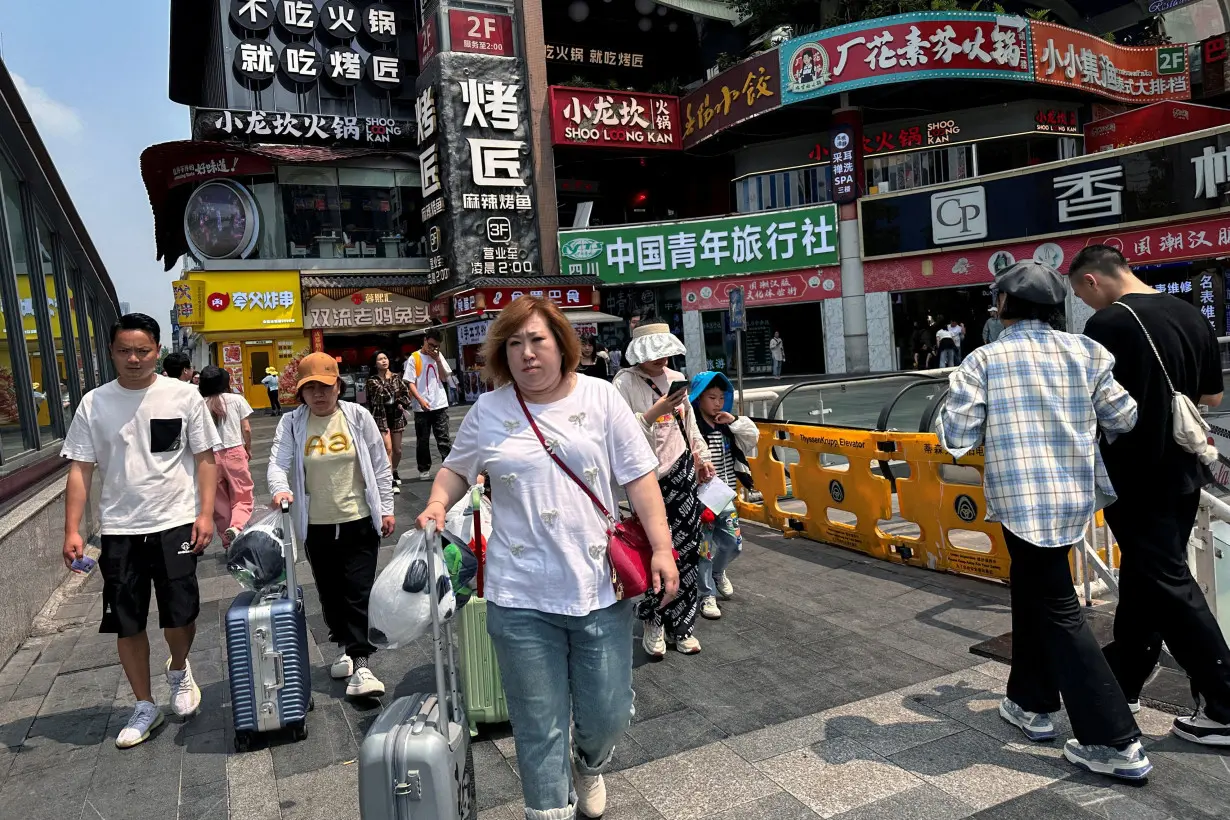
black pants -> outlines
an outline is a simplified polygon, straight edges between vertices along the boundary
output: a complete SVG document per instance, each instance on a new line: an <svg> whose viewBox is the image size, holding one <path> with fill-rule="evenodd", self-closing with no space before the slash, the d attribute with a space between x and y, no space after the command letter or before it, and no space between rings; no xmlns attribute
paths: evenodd
<svg viewBox="0 0 1230 820"><path fill-rule="evenodd" d="M272 415L281 415L281 408L279 400L279 390L272 390L267 388L271 411Z"/></svg>
<svg viewBox="0 0 1230 820"><path fill-rule="evenodd" d="M345 652L353 658L370 656L376 649L368 640L368 606L370 593L375 580L380 537L369 517L341 524L309 525L305 546L316 583L321 605L331 641L345 647Z"/></svg>
<svg viewBox="0 0 1230 820"><path fill-rule="evenodd" d="M438 410L418 411L414 413L416 444L416 453L417 465L420 473L429 472L431 465L431 457L429 449L429 436L434 435L442 462L446 459L451 451L451 438L447 407Z"/></svg>
<svg viewBox="0 0 1230 820"><path fill-rule="evenodd" d="M1162 641L1191 678L1193 695L1203 696L1207 716L1216 721L1230 723L1230 649L1187 564L1187 542L1195 522L1199 501L1199 492L1179 495L1155 493L1146 498L1135 494L1124 495L1104 512L1121 551L1120 596L1114 627L1114 641L1105 648L1106 655L1128 699L1136 699L1159 658Z"/></svg>
<svg viewBox="0 0 1230 820"><path fill-rule="evenodd" d="M1026 711L1053 713L1065 705L1078 743L1123 747L1141 734L1128 708L1127 701L1086 620L1075 593L1068 558L1071 548L1043 548L1027 543L1005 528L1004 535L1011 558L1012 662L1006 695Z"/></svg>

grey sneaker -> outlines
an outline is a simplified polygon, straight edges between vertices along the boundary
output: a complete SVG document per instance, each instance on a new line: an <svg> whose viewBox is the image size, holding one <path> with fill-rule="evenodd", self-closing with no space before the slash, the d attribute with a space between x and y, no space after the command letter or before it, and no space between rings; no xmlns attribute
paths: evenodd
<svg viewBox="0 0 1230 820"><path fill-rule="evenodd" d="M1019 728L1033 742L1053 740L1057 735L1049 714L1028 712L1005 696L999 707L999 713L1002 719Z"/></svg>
<svg viewBox="0 0 1230 820"><path fill-rule="evenodd" d="M1069 739L1065 745L1063 751L1065 757L1075 765L1088 771L1128 780L1140 780L1146 778L1152 767L1139 741L1134 741L1122 750L1118 750L1113 747L1097 745L1082 746L1076 739Z"/></svg>

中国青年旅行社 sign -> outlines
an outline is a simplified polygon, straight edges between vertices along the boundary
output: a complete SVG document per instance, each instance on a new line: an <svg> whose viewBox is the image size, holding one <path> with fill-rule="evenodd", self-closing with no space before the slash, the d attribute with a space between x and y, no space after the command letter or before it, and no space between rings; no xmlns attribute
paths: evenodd
<svg viewBox="0 0 1230 820"><path fill-rule="evenodd" d="M561 270L566 275L598 276L606 284L620 284L754 274L839 264L837 207L831 203L800 208L704 219L561 231L559 235Z"/></svg>

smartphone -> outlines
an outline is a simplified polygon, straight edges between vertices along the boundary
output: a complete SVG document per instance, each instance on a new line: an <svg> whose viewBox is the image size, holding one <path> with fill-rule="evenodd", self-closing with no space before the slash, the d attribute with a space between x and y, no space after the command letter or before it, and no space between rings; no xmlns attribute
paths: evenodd
<svg viewBox="0 0 1230 820"><path fill-rule="evenodd" d="M96 566L96 561L88 556L84 556L73 561L71 567L72 571L81 574L87 574L93 570Z"/></svg>
<svg viewBox="0 0 1230 820"><path fill-rule="evenodd" d="M686 380L679 380L671 383L667 392L667 395L672 395L678 392L687 390L690 383Z"/></svg>

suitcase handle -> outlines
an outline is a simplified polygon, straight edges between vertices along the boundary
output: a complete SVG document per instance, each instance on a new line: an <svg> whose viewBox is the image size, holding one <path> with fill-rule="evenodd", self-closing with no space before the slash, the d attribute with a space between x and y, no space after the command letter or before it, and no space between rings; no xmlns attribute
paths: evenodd
<svg viewBox="0 0 1230 820"><path fill-rule="evenodd" d="M444 737L449 739L447 722L462 723L456 661L454 653L451 624L442 625L436 588L433 583L428 590L432 628L435 675L438 702L441 706L441 717L445 718L437 728ZM427 520L424 530L429 554L438 558L445 567L441 536L434 520ZM443 644L447 640L448 674L448 689L446 685Z"/></svg>
<svg viewBox="0 0 1230 820"><path fill-rule="evenodd" d="M285 570L287 597L296 602L296 607L300 607L297 591L298 587L295 566L296 555L294 526L290 514L290 502L284 499L280 503L281 510L282 528L284 534L282 548Z"/></svg>
<svg viewBox="0 0 1230 820"><path fill-rule="evenodd" d="M273 684L265 684L266 691L277 691L285 688L285 683L282 652L278 651L272 652L266 652L266 658L272 660L274 666L275 680Z"/></svg>

